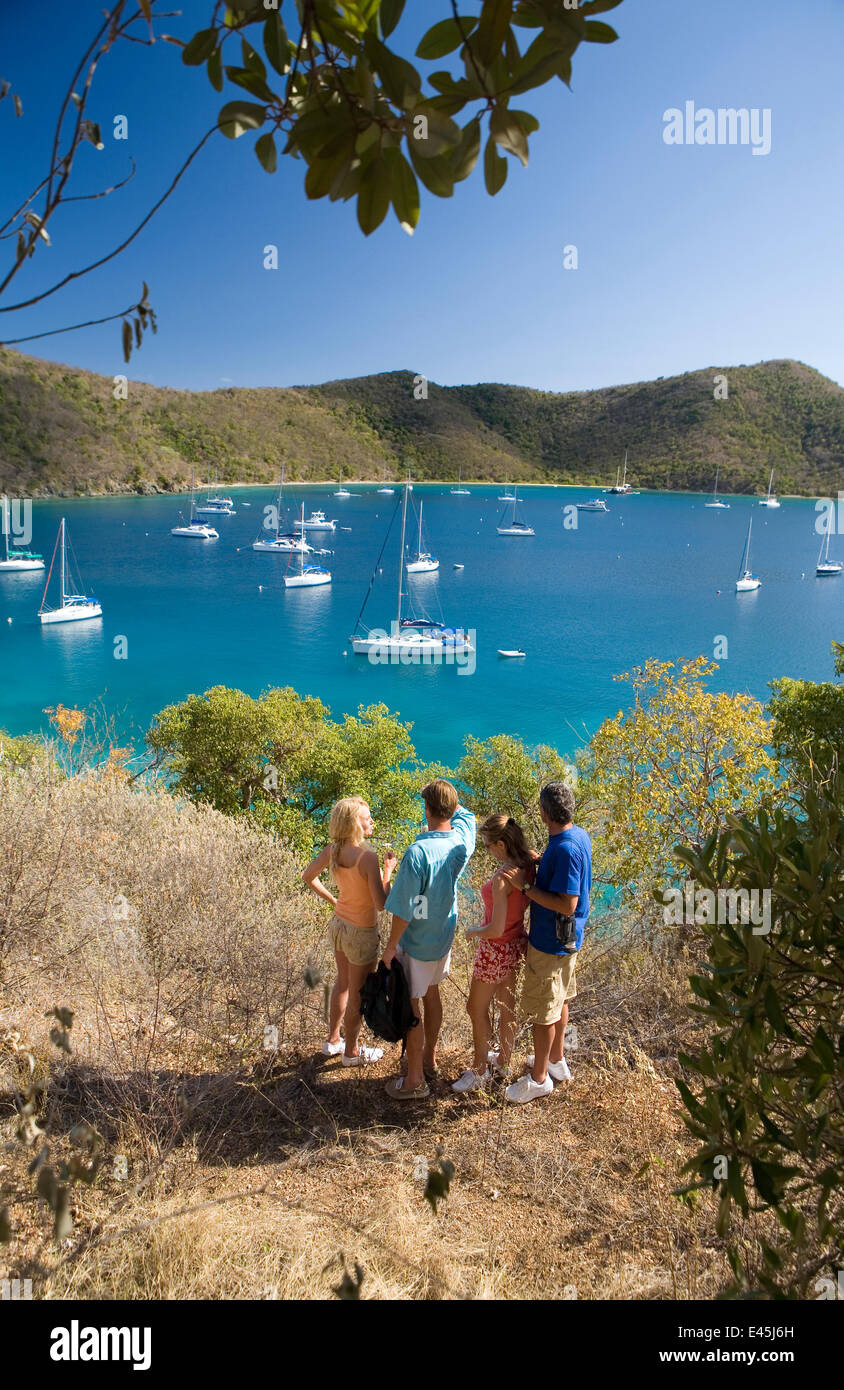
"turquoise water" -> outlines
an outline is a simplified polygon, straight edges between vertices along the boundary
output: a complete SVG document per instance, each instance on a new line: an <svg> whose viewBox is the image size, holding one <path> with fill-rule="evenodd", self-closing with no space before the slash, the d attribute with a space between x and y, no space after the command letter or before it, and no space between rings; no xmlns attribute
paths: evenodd
<svg viewBox="0 0 844 1390"><path fill-rule="evenodd" d="M42 629L36 618L45 576L0 576L0 726L15 734L46 726L43 708L59 702L84 706L101 697L124 729L139 739L154 713L166 704L221 683L255 694L276 684L321 697L337 716L378 700L412 723L416 749L425 759L457 760L465 736L505 732L570 751L604 719L629 703L629 689L611 678L650 657L713 656L717 640L727 638L727 653L714 680L718 687L765 697L772 677L831 678L830 640L843 637L844 578L816 580L815 503L791 499L771 513L745 497L723 512L704 509L704 496L656 493L608 499L609 514L579 514L577 530L563 529L564 506L595 495L594 489L525 488L523 514L537 532L534 538L500 538L496 533L501 485L454 498L446 487L417 487L414 496L424 498L425 538L442 565L437 576L405 581L413 594L424 594L428 614L477 632L476 670L377 665L352 655L348 641L397 500L352 483L356 496L335 500L332 487L291 489L287 503L321 507L351 529L314 543L333 546L331 587L285 591L282 580L288 557L252 552L273 488L234 489L237 516L216 520L220 541L204 543L170 537L184 500L167 497L35 502L32 545L49 561L60 517L64 514L85 585L104 604L102 621ZM399 524L395 521L365 617L371 627L387 627L395 614ZM733 587L749 515L753 516L752 566L764 582L757 593L736 596ZM498 659L499 647L525 649L523 662ZM126 638L127 659L114 659L116 638ZM834 536L831 554L844 559L844 536Z"/></svg>

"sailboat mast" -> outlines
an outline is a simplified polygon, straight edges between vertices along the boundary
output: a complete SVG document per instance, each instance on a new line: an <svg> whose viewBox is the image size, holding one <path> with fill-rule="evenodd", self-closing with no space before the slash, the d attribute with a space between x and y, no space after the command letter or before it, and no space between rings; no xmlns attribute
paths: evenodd
<svg viewBox="0 0 844 1390"><path fill-rule="evenodd" d="M65 607L65 519L62 517L61 526L61 545L60 568L60 579L61 607Z"/></svg>
<svg viewBox="0 0 844 1390"><path fill-rule="evenodd" d="M397 629L400 629L402 608L402 594L405 538L406 532L406 519L409 484L407 481L404 486L400 548L400 554L397 611Z"/></svg>
<svg viewBox="0 0 844 1390"><path fill-rule="evenodd" d="M423 504L420 498L419 521L418 538L417 557L420 560L422 556L421 546L422 540L422 510Z"/></svg>
<svg viewBox="0 0 844 1390"><path fill-rule="evenodd" d="M716 468L716 475L714 492L713 496L713 500L717 501L718 493L719 465Z"/></svg>
<svg viewBox="0 0 844 1390"><path fill-rule="evenodd" d="M4 493L3 500L3 529L5 545L5 558L7 562L9 558L9 531L10 527L9 514L9 501L8 496Z"/></svg>
<svg viewBox="0 0 844 1390"><path fill-rule="evenodd" d="M628 449L625 450L624 465L622 481L622 486L626 485L626 478L628 455Z"/></svg>

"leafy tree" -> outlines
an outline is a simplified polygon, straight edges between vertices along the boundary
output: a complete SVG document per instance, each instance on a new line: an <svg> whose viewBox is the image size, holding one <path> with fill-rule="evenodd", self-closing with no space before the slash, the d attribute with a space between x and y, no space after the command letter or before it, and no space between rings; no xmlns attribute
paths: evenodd
<svg viewBox="0 0 844 1390"><path fill-rule="evenodd" d="M248 815L257 823L289 840L302 854L309 854L324 828L333 802L343 796L362 795L397 846L406 842L422 815L417 793L430 773L416 760L408 726L389 714L385 705L361 707L356 716L347 716L340 722L331 721L327 708L319 699L298 696L291 688L269 690L256 700L239 690L218 686L166 708L157 715L146 737L157 766L170 777L172 790L232 815Z"/></svg>
<svg viewBox="0 0 844 1390"><path fill-rule="evenodd" d="M783 677L771 683L773 694L768 707L773 717L772 741L780 758L789 764L794 775L801 783L825 779L838 764L844 743L844 684L836 682L812 682ZM844 674L844 646L832 642L836 674Z"/></svg>
<svg viewBox="0 0 844 1390"><path fill-rule="evenodd" d="M591 739L584 771L589 792L600 809L602 823L596 855L604 878L633 894L644 895L656 875L672 881L671 850L678 840L700 847L733 810L750 810L773 793L775 764L765 747L771 737L762 706L748 695L709 692L703 682L718 666L702 657L676 662L647 661L643 667L615 678L632 683L634 707L605 721Z"/></svg>
<svg viewBox="0 0 844 1390"><path fill-rule="evenodd" d="M686 1168L696 1178L684 1192L711 1186L719 1195L718 1231L730 1238L729 1255L737 1293L763 1290L773 1296L817 1296L812 1282L822 1273L834 1279L844 1260L844 1132L841 1101L844 1090L844 1040L841 1005L844 994L844 777L839 770L825 790L805 789L794 812L759 810L753 819L734 815L699 848L678 848L678 857L704 888L744 888L771 892L771 934L755 934L750 925L708 922L700 927L706 941L706 964L689 982L699 1002L692 1006L710 1022L708 1040L692 1055L678 1058L691 1078L677 1082L685 1105L685 1123L701 1145ZM752 1242L732 1223L736 1212L745 1217L764 1212L768 1217Z"/></svg>
<svg viewBox="0 0 844 1390"><path fill-rule="evenodd" d="M80 150L86 143L102 150L101 130L90 109L91 90L98 67L120 41L151 45L158 37L181 46L185 64L205 67L215 92L229 82L239 93L223 105L217 121L185 159L162 196L131 233L111 251L28 298L0 306L0 313L26 309L115 258L136 238L175 189L188 166L217 131L232 139L257 130L256 155L269 174L277 168L279 150L306 162L305 191L307 198L356 199L359 226L367 236L380 225L392 206L402 226L412 234L420 213L419 183L436 196L448 198L482 158L486 185L493 196L507 180L507 153L528 164L528 139L540 124L532 114L513 105L514 99L556 78L569 85L573 55L581 42L614 43L616 31L595 16L618 7L618 0L483 0L476 15L460 15L456 0L443 1L443 18L420 37L415 56L429 63L457 54L451 69L436 69L424 84L420 70L387 43L405 12L405 0L210 0L209 22L187 42L155 30L155 20L174 14L153 0L116 0L79 63L60 107L49 165L30 196L0 226L0 236L16 238L14 258L4 277L0 271L0 296L41 246L50 244L48 225L70 197L102 197L125 185L134 176L134 166L120 182L95 194L71 195L68 184ZM74 327L120 318L125 361L155 321L146 283L138 300L125 309ZM70 330L61 328L5 340L16 343ZM473 112L462 128L453 118L469 109ZM15 115L22 116L20 96L11 94ZM0 101L12 90L9 82L2 82Z"/></svg>
<svg viewBox="0 0 844 1390"><path fill-rule="evenodd" d="M501 812L513 816L521 824L534 847L541 848L548 836L539 817L538 797L541 787L549 781L564 781L575 787L577 778L576 770L553 747L541 745L531 750L515 737L500 734L482 741L470 735L464 740L465 753L456 771L456 778L465 789L465 803L481 819L492 813Z"/></svg>

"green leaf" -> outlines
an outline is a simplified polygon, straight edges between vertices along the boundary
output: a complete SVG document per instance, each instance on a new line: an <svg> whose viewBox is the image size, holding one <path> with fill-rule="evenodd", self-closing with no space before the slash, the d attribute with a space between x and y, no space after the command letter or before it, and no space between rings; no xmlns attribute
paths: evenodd
<svg viewBox="0 0 844 1390"><path fill-rule="evenodd" d="M430 158L419 157L414 148L415 141L409 140L408 147L411 163L419 179L428 191L439 197L452 197L455 180L451 157L447 155L441 155Z"/></svg>
<svg viewBox="0 0 844 1390"><path fill-rule="evenodd" d="M265 171L269 173L275 173L277 166L277 153L273 133L267 132L258 138L255 147L256 154Z"/></svg>
<svg viewBox="0 0 844 1390"><path fill-rule="evenodd" d="M434 60L444 56L461 46L478 25L478 17L462 16L457 19L450 17L435 24L429 29L417 47L416 56L425 60Z"/></svg>
<svg viewBox="0 0 844 1390"><path fill-rule="evenodd" d="M489 67L502 48L512 19L512 0L484 0L479 26L473 42L477 55L485 67Z"/></svg>
<svg viewBox="0 0 844 1390"><path fill-rule="evenodd" d="M443 154L447 150L454 149L460 142L462 133L460 127L446 115L429 104L418 104L408 116L408 141L413 147L416 154L423 158L428 158Z"/></svg>
<svg viewBox="0 0 844 1390"><path fill-rule="evenodd" d="M359 226L365 235L370 235L384 220L390 207L391 195L391 184L389 171L383 160L373 160L362 176L357 202L357 215Z"/></svg>
<svg viewBox="0 0 844 1390"><path fill-rule="evenodd" d="M218 120L219 127L226 138L235 139L251 129L257 129L264 124L266 117L266 108L257 104L239 100L235 100L225 105L220 112Z"/></svg>
<svg viewBox="0 0 844 1390"><path fill-rule="evenodd" d="M529 155L527 139L521 124L514 113L507 108L499 106L492 111L490 119L490 133L495 142L516 155L526 167L528 163Z"/></svg>
<svg viewBox="0 0 844 1390"><path fill-rule="evenodd" d="M616 31L610 26L600 21L588 21L585 26L585 31L584 36L587 41L602 43L611 43L617 41L618 35Z"/></svg>
<svg viewBox="0 0 844 1390"><path fill-rule="evenodd" d="M491 133L486 144L484 158L484 170L486 187L490 196L495 196L501 189L506 181L508 171L507 160L499 154L494 137Z"/></svg>
<svg viewBox="0 0 844 1390"><path fill-rule="evenodd" d="M380 76L383 87L391 101L399 107L405 107L409 98L420 92L422 83L418 71L410 64L387 48L373 33L368 31L364 39L364 47L373 70Z"/></svg>
<svg viewBox="0 0 844 1390"><path fill-rule="evenodd" d="M279 11L267 19L264 26L263 35L264 49L268 60L277 73L284 76L289 69L289 39Z"/></svg>
<svg viewBox="0 0 844 1390"><path fill-rule="evenodd" d="M130 323L124 319L122 325L122 345L124 362L129 363L132 349L132 331ZM51 1030L51 1038L53 1033L58 1030Z"/></svg>
<svg viewBox="0 0 844 1390"><path fill-rule="evenodd" d="M380 21L381 33L384 38L388 37L396 27L402 16L405 6L406 0L381 0L380 11Z"/></svg>
<svg viewBox="0 0 844 1390"><path fill-rule="evenodd" d="M217 93L223 90L222 56L220 48L215 48L214 52L210 56L207 63L207 73L212 86Z"/></svg>
<svg viewBox="0 0 844 1390"><path fill-rule="evenodd" d="M455 182L460 182L467 178L475 168L480 154L481 132L480 117L476 116L468 123L463 132L461 139L452 156L452 164Z"/></svg>
<svg viewBox="0 0 844 1390"><path fill-rule="evenodd" d="M606 12L615 8L623 2L623 0L585 0L580 9L580 13L587 16Z"/></svg>
<svg viewBox="0 0 844 1390"><path fill-rule="evenodd" d="M394 149L387 152L386 159L390 173L390 186L392 205L402 228L411 236L418 223L420 212L420 199L417 181L411 166L401 151Z"/></svg>
<svg viewBox="0 0 844 1390"><path fill-rule="evenodd" d="M217 46L217 32L212 27L198 31L185 46L182 52L182 62L186 65L198 66L204 64Z"/></svg>

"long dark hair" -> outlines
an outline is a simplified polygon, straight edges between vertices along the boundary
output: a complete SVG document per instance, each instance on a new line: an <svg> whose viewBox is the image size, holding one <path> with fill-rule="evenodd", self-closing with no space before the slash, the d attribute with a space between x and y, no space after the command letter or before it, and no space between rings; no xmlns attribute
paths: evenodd
<svg viewBox="0 0 844 1390"><path fill-rule="evenodd" d="M487 841L503 841L510 859L523 870L531 869L535 862L535 857L528 843L522 828L513 818L501 813L496 813L487 817L480 827L480 832Z"/></svg>

